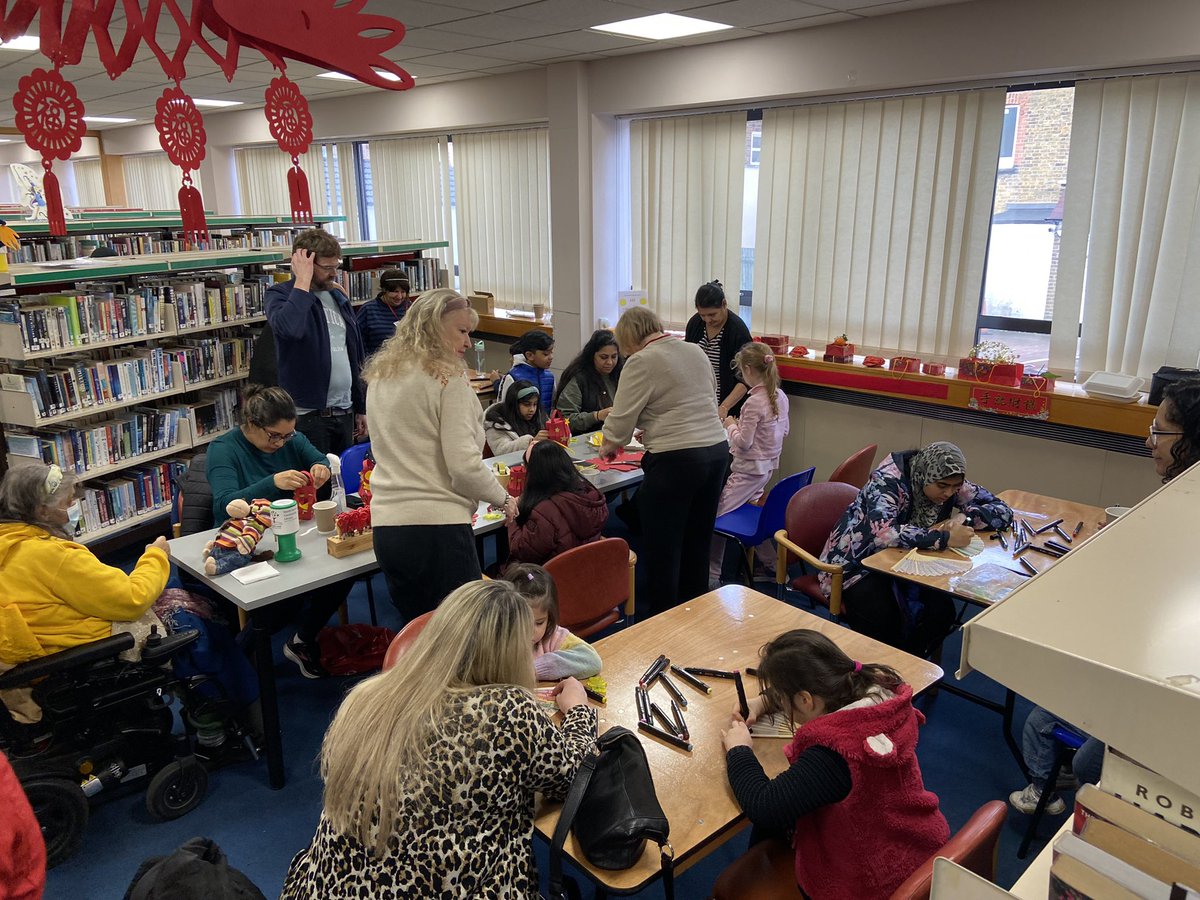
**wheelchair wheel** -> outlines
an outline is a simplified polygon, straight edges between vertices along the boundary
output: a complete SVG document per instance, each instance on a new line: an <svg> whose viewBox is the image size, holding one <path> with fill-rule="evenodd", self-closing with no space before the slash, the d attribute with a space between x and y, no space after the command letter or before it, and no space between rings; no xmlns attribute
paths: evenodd
<svg viewBox="0 0 1200 900"><path fill-rule="evenodd" d="M196 761L187 765L175 759L158 771L152 779L146 791L146 807L151 815L167 820L181 817L199 805L206 795L208 784L208 772Z"/></svg>
<svg viewBox="0 0 1200 900"><path fill-rule="evenodd" d="M46 847L48 868L54 867L72 856L80 846L89 817L89 807L87 799L79 785L65 778L39 777L22 782L22 786L39 824Z"/></svg>

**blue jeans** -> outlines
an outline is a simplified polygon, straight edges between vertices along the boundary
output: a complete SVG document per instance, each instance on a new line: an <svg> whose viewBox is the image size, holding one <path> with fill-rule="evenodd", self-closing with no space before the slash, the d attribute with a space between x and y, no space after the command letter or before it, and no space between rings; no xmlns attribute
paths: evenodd
<svg viewBox="0 0 1200 900"><path fill-rule="evenodd" d="M1094 784L1099 780L1103 756L1104 743L1088 735L1082 730L1041 707L1035 707L1024 724L1022 736L1022 754L1034 785L1042 791L1049 776L1059 746L1052 736L1052 730L1057 724L1066 727L1086 738L1085 742L1076 753L1072 765L1072 770L1080 783Z"/></svg>

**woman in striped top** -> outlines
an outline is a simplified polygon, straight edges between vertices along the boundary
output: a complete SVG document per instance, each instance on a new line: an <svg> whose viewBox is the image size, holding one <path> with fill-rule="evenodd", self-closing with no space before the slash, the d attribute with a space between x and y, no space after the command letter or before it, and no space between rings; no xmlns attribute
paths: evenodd
<svg viewBox="0 0 1200 900"><path fill-rule="evenodd" d="M733 365L733 358L743 346L751 341L750 331L740 318L729 310L721 283L715 280L699 287L695 297L696 314L687 323L685 337L686 342L698 344L710 360L717 383L718 412L722 419L735 412L748 391L747 386L739 380Z"/></svg>

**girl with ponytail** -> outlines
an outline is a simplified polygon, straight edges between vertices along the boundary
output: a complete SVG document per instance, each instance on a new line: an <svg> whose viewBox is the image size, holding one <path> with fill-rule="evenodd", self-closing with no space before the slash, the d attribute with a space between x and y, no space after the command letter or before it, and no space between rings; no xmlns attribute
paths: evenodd
<svg viewBox="0 0 1200 900"><path fill-rule="evenodd" d="M825 635L805 628L784 633L762 648L758 672L760 695L749 702L750 716L745 722L735 711L729 729L722 734L730 783L737 800L758 831L792 832L797 885L813 900L852 900L865 897L887 897L949 839L949 829L935 795L925 789L916 757L917 728L925 719L912 705L912 690L890 666L854 661ZM795 736L784 752L792 765L775 779L768 779L753 752L747 724L766 714L783 715L795 728Z"/></svg>

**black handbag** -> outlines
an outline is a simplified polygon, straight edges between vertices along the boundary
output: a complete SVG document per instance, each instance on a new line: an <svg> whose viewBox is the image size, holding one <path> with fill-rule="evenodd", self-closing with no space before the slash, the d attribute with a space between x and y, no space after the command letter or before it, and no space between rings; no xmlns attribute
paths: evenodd
<svg viewBox="0 0 1200 900"><path fill-rule="evenodd" d="M598 868L617 870L629 868L640 859L648 839L660 846L664 892L667 900L673 900L673 852L668 841L669 823L658 800L644 749L634 732L616 725L598 737L592 750L581 763L565 799L551 843L550 853L549 900L578 900L580 891L572 878L564 878L562 868L563 846L573 825L577 841L586 859Z"/></svg>

